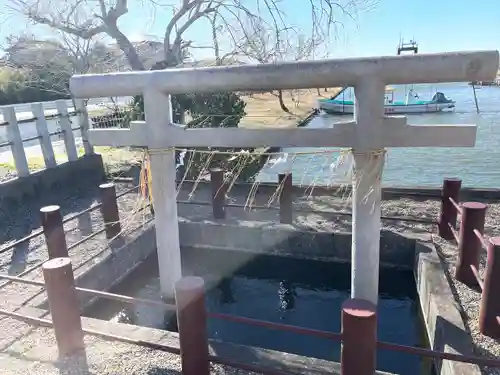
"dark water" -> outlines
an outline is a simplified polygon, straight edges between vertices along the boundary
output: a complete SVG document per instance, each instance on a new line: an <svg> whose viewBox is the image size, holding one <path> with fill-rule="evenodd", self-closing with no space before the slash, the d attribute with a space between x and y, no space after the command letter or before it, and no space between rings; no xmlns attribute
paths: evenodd
<svg viewBox="0 0 500 375"><path fill-rule="evenodd" d="M183 274L203 276L207 284L207 310L340 333L341 304L350 295L350 266L330 263L269 256L244 255L234 252L210 250L210 257L206 250L183 249ZM413 346L423 346L422 329L419 321L414 280L411 272L380 270L380 301L378 307L378 340ZM329 360L339 361L340 344L334 341L214 319L208 319L209 337L225 341L254 346ZM101 301L86 315L103 319L119 320L126 316L132 324L165 329L165 311L147 306L128 306L108 301ZM159 299L159 283L156 256L153 256L121 285L115 288L114 292L144 298ZM423 365L418 357L400 353L378 350L378 369L399 374L421 374Z"/></svg>

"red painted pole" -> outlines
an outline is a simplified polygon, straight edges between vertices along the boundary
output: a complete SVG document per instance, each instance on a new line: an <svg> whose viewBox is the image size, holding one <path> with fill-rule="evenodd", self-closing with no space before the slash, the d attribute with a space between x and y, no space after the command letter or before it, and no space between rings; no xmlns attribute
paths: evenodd
<svg viewBox="0 0 500 375"><path fill-rule="evenodd" d="M121 228L116 193L115 185L112 183L104 183L99 186L101 193L101 213L103 217L105 227L106 237L108 239L112 239L118 236L121 232Z"/></svg>
<svg viewBox="0 0 500 375"><path fill-rule="evenodd" d="M185 277L178 281L175 286L175 295L177 311L177 318L181 355L182 375L209 375L210 371L207 332L204 282L202 278L198 277Z"/></svg>
<svg viewBox="0 0 500 375"><path fill-rule="evenodd" d="M49 206L46 206L40 209L42 225L47 247L48 251L49 259L52 259L60 257L68 257L68 251L65 236L60 207L56 205Z"/></svg>
<svg viewBox="0 0 500 375"><path fill-rule="evenodd" d="M212 203L213 215L215 219L224 219L226 216L225 208L224 207L225 203L227 186L224 182L224 171L219 168L215 168L210 170L211 176L212 198Z"/></svg>
<svg viewBox="0 0 500 375"><path fill-rule="evenodd" d="M46 262L42 265L43 275L54 329L60 357L72 354L85 348L79 308L79 304L75 288L73 271L71 262L69 258L55 258Z"/></svg>
<svg viewBox="0 0 500 375"><path fill-rule="evenodd" d="M293 204L292 191L293 187L292 180L292 174L290 173L288 174L279 174L279 184L281 185L281 189L279 198L280 206L280 223L291 224L293 223Z"/></svg>
<svg viewBox="0 0 500 375"><path fill-rule="evenodd" d="M461 180L459 179L447 178L449 179L444 179L442 188L441 199L441 209L438 227L438 233L443 239L450 240L454 239L453 234L448 224L451 224L454 228L456 225L458 213L454 205L451 203L449 198L452 198L455 202L459 203L459 196L461 185Z"/></svg>
<svg viewBox="0 0 500 375"><path fill-rule="evenodd" d="M479 322L480 332L495 339L500 339L500 323L498 319L500 316L500 294L498 288L500 285L500 237L493 237L489 239L489 245L487 251L487 261L480 307Z"/></svg>
<svg viewBox="0 0 500 375"><path fill-rule="evenodd" d="M373 375L376 370L376 357L377 327L376 306L372 303L368 301L359 299L347 299L342 306L342 341L343 339L341 354L341 375Z"/></svg>
<svg viewBox="0 0 500 375"><path fill-rule="evenodd" d="M460 227L458 250L459 255L457 261L455 278L470 287L475 287L479 284L471 268L473 265L477 270L479 266L480 253L482 248L482 244L480 240L474 232L474 230L478 230L482 235L484 232L484 228L487 205L479 202L465 202L462 206L462 219Z"/></svg>

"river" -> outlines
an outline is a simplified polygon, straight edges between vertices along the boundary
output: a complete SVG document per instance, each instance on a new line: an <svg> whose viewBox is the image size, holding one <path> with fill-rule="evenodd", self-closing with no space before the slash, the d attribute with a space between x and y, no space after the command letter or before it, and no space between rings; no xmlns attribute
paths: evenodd
<svg viewBox="0 0 500 375"><path fill-rule="evenodd" d="M408 115L408 123L417 125L426 124L478 124L476 146L471 148L393 148L388 151L383 177L383 186L440 186L444 177L460 177L464 186L495 188L500 187L500 87L483 87L477 90L477 96L481 113L477 115L474 102L472 87L464 83L455 84L425 85L415 85L414 88L423 100L430 99L437 89L456 102L455 112L445 113L413 115ZM291 166L294 183L307 185L313 183L321 185L345 183L345 168L340 168L335 172L331 172L330 165L339 155L338 151L330 154L308 155L297 155ZM288 163L271 167L265 167L257 178L262 181L277 181L276 173L280 173L289 168ZM316 128L330 126L324 118L316 117L307 126ZM282 151L290 153L319 150L319 149L287 148ZM405 88L396 86L396 98L403 101ZM346 121L351 116L331 116L332 121Z"/></svg>

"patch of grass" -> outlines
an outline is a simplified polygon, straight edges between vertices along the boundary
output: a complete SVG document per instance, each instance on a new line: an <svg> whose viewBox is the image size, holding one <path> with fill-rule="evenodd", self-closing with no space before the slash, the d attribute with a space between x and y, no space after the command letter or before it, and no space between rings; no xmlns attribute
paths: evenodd
<svg viewBox="0 0 500 375"><path fill-rule="evenodd" d="M45 168L45 162L43 156L38 155L36 156L27 156L27 159L29 170L32 171L40 170ZM9 171L14 171L16 170L14 161L12 157L8 161L4 162L0 162L0 168ZM55 155L56 163L59 164L67 162L67 155L64 153L56 153ZM77 149L78 158L84 155L84 151L83 146Z"/></svg>
<svg viewBox="0 0 500 375"><path fill-rule="evenodd" d="M96 153L101 155L107 171L114 172L135 163L139 163L142 159L142 150L123 148L116 148L104 146L98 146L93 148ZM27 158L29 170L32 172L46 168L43 156L38 155L36 156L28 156ZM8 172L12 172L16 171L15 164L12 156L8 161L0 162L0 169ZM55 154L57 164L61 164L68 161L67 156L64 152L59 154ZM78 147L77 150L78 158L85 154L83 147Z"/></svg>
<svg viewBox="0 0 500 375"><path fill-rule="evenodd" d="M317 89L303 90L284 91L283 96L284 102L287 107L293 114L290 114L283 111L279 104L278 97L270 93L259 94L255 94L251 96L244 96L243 98L247 104L245 110L247 114L240 122L241 127L251 128L272 127L278 127L282 128L295 126L297 122L306 117L312 109L316 107L316 101L321 97L329 97L335 95L341 88L331 88L326 92L321 88L319 96Z"/></svg>
<svg viewBox="0 0 500 375"><path fill-rule="evenodd" d="M89 117L105 115L111 113L112 113L112 109L106 108L101 108L99 109L89 109L88 112Z"/></svg>
<svg viewBox="0 0 500 375"><path fill-rule="evenodd" d="M142 161L143 150L124 147L122 148L116 148L104 146L94 147L95 153L100 154L103 160L103 163L107 174L115 174L121 171L129 168L133 165L140 164Z"/></svg>

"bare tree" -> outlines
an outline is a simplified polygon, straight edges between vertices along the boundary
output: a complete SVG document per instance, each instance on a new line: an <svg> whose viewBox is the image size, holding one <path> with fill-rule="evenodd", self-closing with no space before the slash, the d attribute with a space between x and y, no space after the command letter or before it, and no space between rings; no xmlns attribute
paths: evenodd
<svg viewBox="0 0 500 375"><path fill-rule="evenodd" d="M50 84L44 85L44 90L48 90L65 95L69 94L68 85L68 78L74 74L83 74L91 72L114 71L118 69L114 64L114 58L104 45L91 39L87 39L71 34L60 32L52 39L40 39L33 35L9 36L3 49L5 53L5 65L28 72L33 79L25 81L25 86L40 85L40 79L51 79Z"/></svg>
<svg viewBox="0 0 500 375"><path fill-rule="evenodd" d="M270 29L267 24L256 20L252 20L247 25L240 30L240 35L231 55L233 56L246 57L250 62L265 63L275 63L281 61L296 61L309 59L314 56L314 52L324 43L323 34L318 34L307 37L294 28L285 28L277 30ZM271 93L278 97L279 103L282 110L290 114L291 112L284 102L282 89ZM294 97L292 92L292 101L297 102Z"/></svg>
<svg viewBox="0 0 500 375"><path fill-rule="evenodd" d="M184 39L185 32L194 24L210 16L213 21L212 26L216 28L222 25L229 36L236 42L235 31L239 29L249 20L265 23L276 35L287 26L285 14L285 2L278 0L255 0L251 1L231 0L173 0L163 3L159 0L150 0L154 6L165 6L173 9L173 15L166 25L163 40L164 56L163 67L174 66L180 63L187 47L192 47L194 42ZM126 56L131 68L135 70L144 70L144 65L134 45L119 28L118 23L119 18L128 13L127 0L71 0L64 2L53 0L8 0L9 7L35 24L44 25L67 34L71 34L86 39L91 39L100 34L104 34L114 39ZM311 14L311 34L315 37L326 38L342 24L339 20L344 16L354 18L357 12L373 5L377 0L304 0L304 14Z"/></svg>

